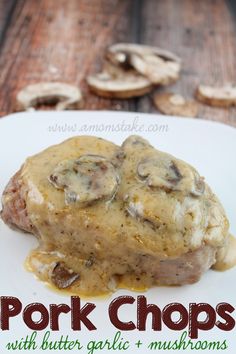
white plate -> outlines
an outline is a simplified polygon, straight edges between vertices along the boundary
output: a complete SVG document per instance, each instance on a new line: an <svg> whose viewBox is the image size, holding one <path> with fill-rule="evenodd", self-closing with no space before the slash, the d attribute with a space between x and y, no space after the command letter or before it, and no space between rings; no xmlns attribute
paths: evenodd
<svg viewBox="0 0 236 354"><path fill-rule="evenodd" d="M130 134L138 134L148 139L156 148L169 152L182 159L194 165L206 179L223 203L230 221L232 233L236 233L236 220L234 216L236 208L235 188L236 176L236 130L228 126L211 122L195 119L178 118L136 113L110 112L70 112L43 112L14 114L0 120L0 194L9 179L24 161L27 156L34 154L51 145L59 142L71 136L84 134L100 136L119 144ZM46 306L52 303L70 303L70 297L50 291L45 285L24 269L24 261L28 253L37 243L33 237L11 230L0 221L0 296L17 296L22 302L24 306L33 302L41 302ZM188 308L189 303L207 302L214 307L220 302L227 302L236 307L236 267L226 272L220 272L208 271L198 283L190 286L154 288L143 294L147 297L149 303L153 303L162 308L172 302L180 302ZM117 330L109 321L108 308L111 301L116 297L124 294L136 297L139 294L120 290L111 297L104 299L89 299L98 306L89 317L97 327L97 331L89 332L84 326L81 332L73 332L70 328L70 316L65 314L60 322L60 332L52 333L51 338L55 340L59 339L61 335L69 335L70 339L79 339L83 345L92 340L112 339ZM146 347L149 342L160 340L165 341L174 340L180 338L180 332L171 331L164 326L161 332L155 332L151 330L150 317L145 332L134 331L122 332L122 337L132 343L128 353L152 353ZM7 353L5 346L7 342L22 338L31 332L24 324L21 316L11 319L9 331L0 332L0 354ZM234 353L235 347L235 329L229 332L224 332L215 328L210 331L200 332L199 340L217 341L227 339L228 349L223 353ZM136 305L125 305L120 312L120 316L123 321L136 320ZM138 349L134 344L139 338L144 344ZM38 344L45 331L38 332ZM93 353L112 353L113 351L101 350ZM79 352L84 353L90 352L85 347ZM40 353L41 349L26 351ZM187 350L182 352L188 353L193 351ZM204 349L204 353L212 352ZM161 350L157 353L167 353ZM45 353L52 351L41 351ZM177 351L167 351L171 353Z"/></svg>

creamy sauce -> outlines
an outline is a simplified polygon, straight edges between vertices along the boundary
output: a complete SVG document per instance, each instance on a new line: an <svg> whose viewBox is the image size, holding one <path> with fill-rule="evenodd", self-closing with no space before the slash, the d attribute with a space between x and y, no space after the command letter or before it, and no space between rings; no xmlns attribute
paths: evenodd
<svg viewBox="0 0 236 354"><path fill-rule="evenodd" d="M174 263L180 256L197 251L204 243L213 249L223 248L228 236L228 222L221 205L208 186L203 189L201 183L196 185L196 179L200 178L198 174L191 166L167 154L157 151L143 139L132 137L126 141L121 149L113 143L93 137L82 136L70 139L59 145L54 146L26 160L22 173L24 182L29 188L26 202L28 214L37 231L40 241L39 247L31 253L27 261L27 267L41 279L53 286L52 275L57 264L65 266L65 275L68 279L70 274L78 274L79 278L65 290L83 296L95 296L112 292L117 288L138 289L142 290L158 284L165 285L182 283L177 279L186 276L186 283L198 280L201 274L193 277L191 266L179 264L180 276L170 273L176 270ZM49 177L62 161L79 159L80 157L89 154L102 156L116 167L120 179L118 189L110 202L101 198L88 205L82 205L75 202L71 204L66 202L64 189L57 188L49 181ZM161 164L161 186L152 173L151 166L146 164L142 170L143 176L138 176L137 165L145 158L158 159L169 162ZM145 174L152 178L158 186L150 186L145 178ZM210 260L208 266L195 265L203 272L215 262ZM233 256L228 255L223 262L234 265ZM176 166L169 173L165 174L165 168L169 169L170 161ZM155 174L158 174L158 165L155 165ZM168 177L168 184L164 181ZM216 267L220 267L219 261ZM215 250L212 255L213 261ZM73 175L73 185L75 180Z"/></svg>
<svg viewBox="0 0 236 354"><path fill-rule="evenodd" d="M220 249L218 253L217 260L213 267L215 270L224 271L229 269L235 266L236 264L236 239L234 236L230 235L227 241L225 246L221 249Z"/></svg>

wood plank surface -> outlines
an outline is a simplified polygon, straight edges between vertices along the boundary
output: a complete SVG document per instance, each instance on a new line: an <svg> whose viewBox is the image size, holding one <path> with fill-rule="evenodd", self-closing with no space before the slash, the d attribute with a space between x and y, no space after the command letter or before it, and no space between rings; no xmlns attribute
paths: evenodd
<svg viewBox="0 0 236 354"><path fill-rule="evenodd" d="M13 14L15 4L15 0L1 0L0 3L0 47L3 42L7 28L11 18L12 12Z"/></svg>
<svg viewBox="0 0 236 354"><path fill-rule="evenodd" d="M130 16L130 9L131 1L108 0L95 0L91 1L83 0L57 0L56 5L54 0L39 0L35 1L27 0L19 0L17 4L15 10L0 57L0 70L1 74L0 81L1 92L0 103L0 115L14 111L14 99L16 94L23 86L40 81L61 81L81 85L85 99L85 109L110 109L120 108L119 101L113 101L102 99L89 93L84 79L88 73L99 71L104 50L107 46L115 41L132 40L129 36ZM123 108L127 110L132 109L132 102L122 101Z"/></svg>
<svg viewBox="0 0 236 354"><path fill-rule="evenodd" d="M148 44L157 45L171 50L180 56L183 61L183 68L181 78L176 84L171 87L167 87L165 91L170 91L181 93L188 97L193 96L196 88L200 83L212 85L220 85L226 82L232 82L236 83L236 40L234 19L226 2L221 0L200 0L196 1L182 0L178 1L178 7L175 0L160 1L152 0L147 0L142 10L142 19L147 19L142 24L142 29L141 42ZM236 111L234 108L226 109L212 108L205 105L200 105L199 117L226 123L236 126ZM138 107L138 111L152 112L156 111L149 98L146 97L140 100Z"/></svg>
<svg viewBox="0 0 236 354"><path fill-rule="evenodd" d="M0 50L0 116L14 112L16 93L25 85L41 81L63 81L81 86L85 99L85 109L104 109L135 110L143 112L157 112L152 102L152 94L143 98L123 101L102 99L89 92L85 82L86 74L100 71L104 50L109 44L121 41L141 43L160 46L173 51L183 59L183 69L180 81L164 90L181 93L189 97L193 95L196 87L199 83L212 84L220 84L231 81L235 82L236 66L236 50L235 21L226 1L222 0L104 0L32 0L0 0L0 39L2 34ZM199 116L230 124L236 126L236 112L235 108L227 109L218 109L200 105L200 111Z"/></svg>

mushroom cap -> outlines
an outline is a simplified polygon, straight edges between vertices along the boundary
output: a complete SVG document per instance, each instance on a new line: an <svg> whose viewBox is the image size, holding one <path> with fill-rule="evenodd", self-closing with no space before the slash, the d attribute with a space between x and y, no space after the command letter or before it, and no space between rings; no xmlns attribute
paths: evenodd
<svg viewBox="0 0 236 354"><path fill-rule="evenodd" d="M181 61L179 57L172 53L163 49L155 47L136 44L123 43L119 43L109 47L107 51L107 58L116 65L119 65L123 67L132 67L138 72L149 79L153 84L158 84L167 85L171 83L176 81L179 77L179 73L181 68Z"/></svg>
<svg viewBox="0 0 236 354"><path fill-rule="evenodd" d="M53 263L53 268L51 270L50 274L50 278L53 284L57 286L60 289L64 289L68 288L75 282L80 279L80 275L76 273L71 269L68 269L64 263L62 262L58 262L54 264Z"/></svg>
<svg viewBox="0 0 236 354"><path fill-rule="evenodd" d="M80 89L76 86L64 83L56 82L43 82L35 84L29 85L25 87L19 91L16 98L17 104L16 111L29 110L34 110L37 105L40 104L56 103L56 110L62 110L76 108L80 108L82 101L82 95Z"/></svg>
<svg viewBox="0 0 236 354"><path fill-rule="evenodd" d="M119 184L119 175L114 165L109 160L102 156L89 154L81 156L77 159L63 161L59 163L49 177L49 180L55 188L64 190L65 194L65 201L67 205L75 203L82 206L89 204L100 199L111 200L114 196Z"/></svg>
<svg viewBox="0 0 236 354"><path fill-rule="evenodd" d="M236 87L232 85L228 84L220 87L217 87L201 85L197 88L196 94L196 98L201 102L208 105L218 107L229 107L235 105L236 105Z"/></svg>
<svg viewBox="0 0 236 354"><path fill-rule="evenodd" d="M177 62L181 63L181 61L180 57L169 51L158 47L151 46L138 44L128 43L116 43L118 44L111 45L107 50L107 56L111 61L115 60L116 57L118 61L119 62L115 62L120 64L125 61L125 54L129 53L130 54L151 55L155 55L165 60L168 60ZM114 54L118 54L118 56L114 56ZM123 52L123 57L122 55Z"/></svg>
<svg viewBox="0 0 236 354"><path fill-rule="evenodd" d="M173 115L187 117L193 117L197 116L198 112L198 107L197 103L192 100L187 100L182 96L178 94L168 93L159 93L154 96L154 103L158 110L162 113L168 115Z"/></svg>
<svg viewBox="0 0 236 354"><path fill-rule="evenodd" d="M143 55L131 54L130 58L130 62L135 69L141 74L148 78L153 84L166 85L173 83L178 80L180 71L180 63L173 61L166 61L158 56L154 55Z"/></svg>

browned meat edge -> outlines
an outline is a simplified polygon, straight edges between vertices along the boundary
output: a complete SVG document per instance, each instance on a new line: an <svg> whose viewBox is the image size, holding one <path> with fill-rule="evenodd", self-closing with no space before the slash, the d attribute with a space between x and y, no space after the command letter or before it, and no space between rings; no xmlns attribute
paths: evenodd
<svg viewBox="0 0 236 354"><path fill-rule="evenodd" d="M157 279L157 283L161 285L180 285L193 283L199 280L202 274L212 266L215 262L216 249L207 245L203 245L197 250L184 254L180 257L175 259L168 259L160 261L158 258L153 257L152 267L149 268L149 274L152 273L154 278ZM4 190L2 202L3 202L3 209L1 212L1 219L12 228L22 230L37 235L37 231L30 221L26 206L26 197L28 192L28 188L23 182L21 176L21 169L13 176ZM145 261L144 259L139 265L139 272L147 272Z"/></svg>
<svg viewBox="0 0 236 354"><path fill-rule="evenodd" d="M1 216L2 220L12 228L20 229L26 232L33 233L34 228L30 221L27 211L26 205L27 187L22 183L21 174L21 170L19 170L10 180L5 189L3 194L2 201L2 207Z"/></svg>

